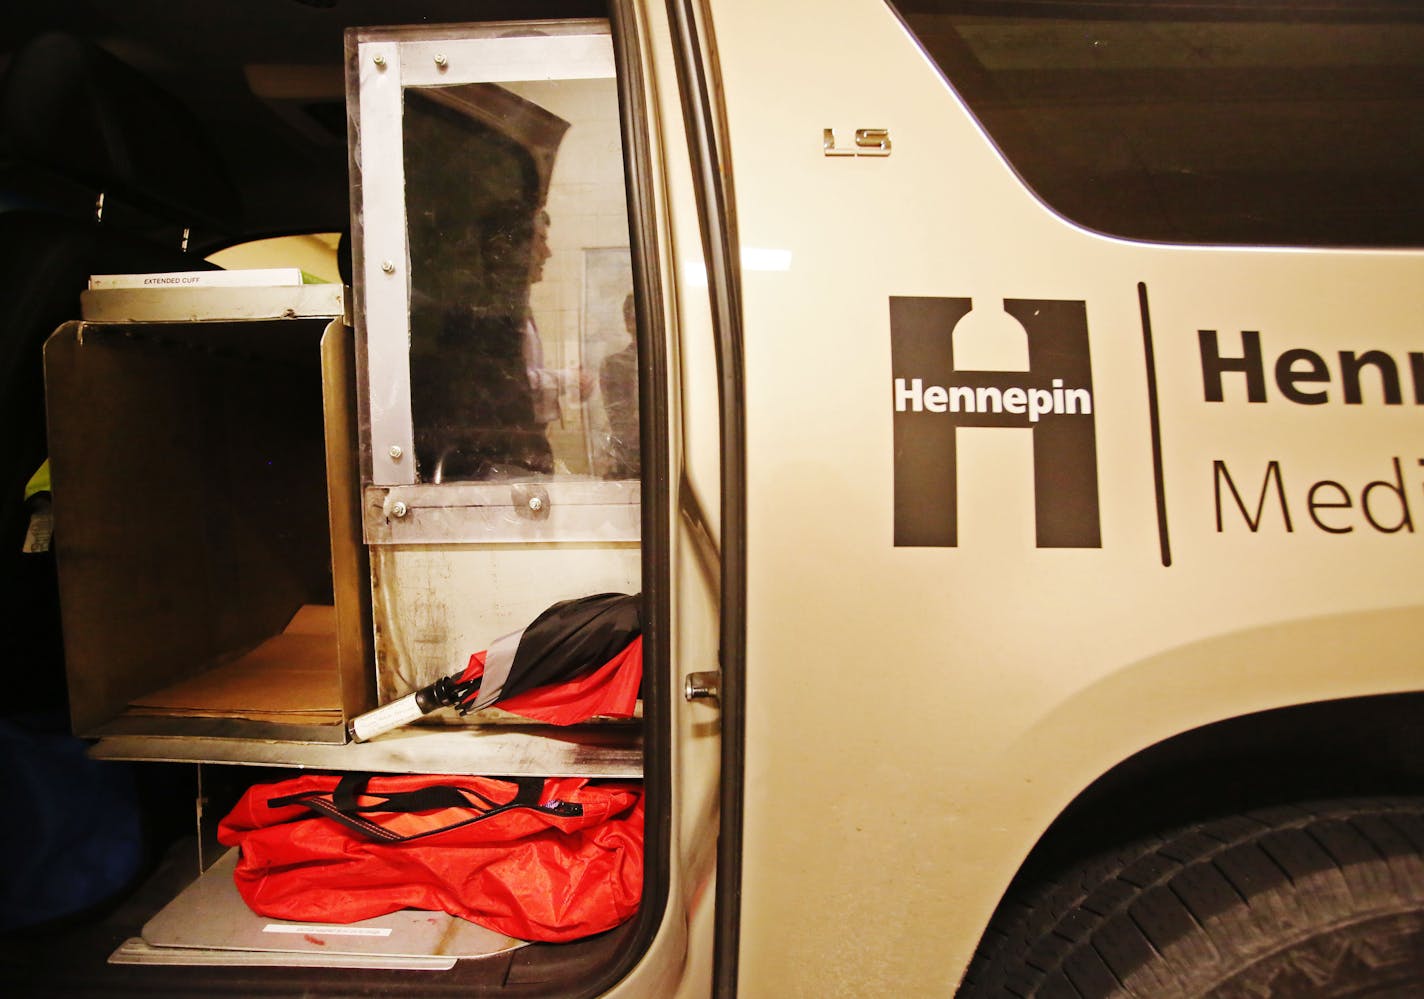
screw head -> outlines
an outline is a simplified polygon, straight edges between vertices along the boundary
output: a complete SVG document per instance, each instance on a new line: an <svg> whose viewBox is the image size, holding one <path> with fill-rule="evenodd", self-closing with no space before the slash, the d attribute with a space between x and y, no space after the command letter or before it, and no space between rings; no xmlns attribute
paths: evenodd
<svg viewBox="0 0 1424 999"><path fill-rule="evenodd" d="M373 57L373 64L379 69L385 69L387 61L384 56L378 54Z"/></svg>
<svg viewBox="0 0 1424 999"><path fill-rule="evenodd" d="M537 513L542 510L544 506L544 502L542 498L538 496L533 496L528 501L528 508L532 511Z"/></svg>
<svg viewBox="0 0 1424 999"><path fill-rule="evenodd" d="M400 460L403 455L403 449L399 444L394 444L389 447L388 454L392 460Z"/></svg>
<svg viewBox="0 0 1424 999"><path fill-rule="evenodd" d="M441 69L445 69L448 64L448 60L444 54L436 54L434 57L434 64Z"/></svg>
<svg viewBox="0 0 1424 999"><path fill-rule="evenodd" d="M392 274L395 270L395 264L390 260L384 260L381 265L381 270L387 274Z"/></svg>
<svg viewBox="0 0 1424 999"><path fill-rule="evenodd" d="M391 514L397 518L404 518L409 512L407 504L403 501L397 501L391 505Z"/></svg>

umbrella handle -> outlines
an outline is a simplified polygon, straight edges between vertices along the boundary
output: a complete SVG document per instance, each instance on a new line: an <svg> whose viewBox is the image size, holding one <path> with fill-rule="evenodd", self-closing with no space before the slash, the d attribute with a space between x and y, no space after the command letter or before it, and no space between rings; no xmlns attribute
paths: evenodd
<svg viewBox="0 0 1424 999"><path fill-rule="evenodd" d="M397 728L408 724L442 706L453 705L457 699L450 677L444 677L425 687L356 717L348 726L348 736L355 742L364 742Z"/></svg>

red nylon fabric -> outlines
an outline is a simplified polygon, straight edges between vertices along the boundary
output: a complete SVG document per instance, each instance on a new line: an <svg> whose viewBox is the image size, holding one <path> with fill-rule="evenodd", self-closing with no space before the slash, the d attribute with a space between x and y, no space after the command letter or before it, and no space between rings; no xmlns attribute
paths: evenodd
<svg viewBox="0 0 1424 999"><path fill-rule="evenodd" d="M642 677L642 637L638 636L619 654L597 669L574 679L535 688L496 702L495 707L535 720L557 725L577 724L595 717L629 718L633 717ZM460 680L468 680L483 675L486 652L474 652Z"/></svg>
<svg viewBox="0 0 1424 999"><path fill-rule="evenodd" d="M570 802L582 805L582 816L560 816L521 807L469 823L485 810L445 808L421 813L363 812L361 818L402 835L431 832L410 842L378 842L300 804L271 808L268 801L303 792L318 792L329 802L340 777L333 775L305 775L294 779L250 788L218 828L221 843L242 848L234 879L240 894L255 913L285 920L347 923L407 908L448 912L517 939L554 942L574 940L615 927L635 913L641 897L643 862L643 795L638 784L589 783L584 777L547 779L539 802ZM407 792L434 785L452 785L502 804L513 800L518 789L510 782L481 777L393 775L371 777L361 804L379 803L372 795Z"/></svg>

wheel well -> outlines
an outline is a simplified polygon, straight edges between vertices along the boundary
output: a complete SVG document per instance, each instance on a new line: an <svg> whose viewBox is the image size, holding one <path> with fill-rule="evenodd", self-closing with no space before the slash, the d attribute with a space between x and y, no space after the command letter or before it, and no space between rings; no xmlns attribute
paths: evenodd
<svg viewBox="0 0 1424 999"><path fill-rule="evenodd" d="M1182 733L1143 750L1112 768L1075 798L1039 840L1021 868L1014 885L1036 881L1075 862L1170 827L1231 812L1305 800L1418 792L1424 773L1424 692L1315 703L1241 716Z"/></svg>

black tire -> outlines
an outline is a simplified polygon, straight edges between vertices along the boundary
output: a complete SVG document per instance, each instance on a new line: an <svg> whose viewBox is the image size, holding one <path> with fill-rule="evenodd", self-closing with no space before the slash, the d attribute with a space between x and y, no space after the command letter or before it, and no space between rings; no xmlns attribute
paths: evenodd
<svg viewBox="0 0 1424 999"><path fill-rule="evenodd" d="M1013 892L995 915L959 993L960 999L1101 999L1129 997L1144 999L1320 999L1424 997L1424 799L1379 799L1274 808L1195 824L1061 873L1055 880Z"/></svg>

